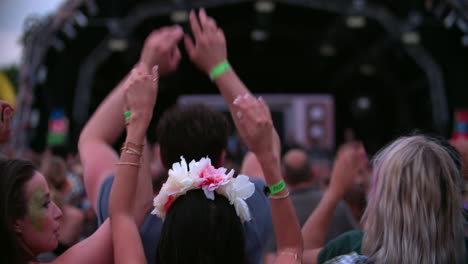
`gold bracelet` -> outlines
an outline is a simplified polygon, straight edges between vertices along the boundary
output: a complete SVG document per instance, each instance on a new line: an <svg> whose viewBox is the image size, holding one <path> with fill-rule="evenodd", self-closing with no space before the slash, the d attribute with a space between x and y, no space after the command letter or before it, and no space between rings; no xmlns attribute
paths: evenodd
<svg viewBox="0 0 468 264"><path fill-rule="evenodd" d="M128 144L138 147L143 147L146 145L144 144L139 144L128 141L127 140L124 144L124 147L126 143L128 146Z"/></svg>
<svg viewBox="0 0 468 264"><path fill-rule="evenodd" d="M141 165L137 163L127 162L117 162L116 165L127 165L134 166L139 168L140 166Z"/></svg>
<svg viewBox="0 0 468 264"><path fill-rule="evenodd" d="M137 156L140 157L142 157L142 154L130 148L131 149L127 148L122 148L121 151L121 153L124 153Z"/></svg>
<svg viewBox="0 0 468 264"><path fill-rule="evenodd" d="M140 158L142 155L143 154L134 149L127 146L125 146L121 148L121 152L126 151L126 153L127 153L139 156Z"/></svg>
<svg viewBox="0 0 468 264"><path fill-rule="evenodd" d="M290 193L288 190L287 193L283 195L269 195L268 198L271 199L277 200L284 199L288 197L289 197Z"/></svg>

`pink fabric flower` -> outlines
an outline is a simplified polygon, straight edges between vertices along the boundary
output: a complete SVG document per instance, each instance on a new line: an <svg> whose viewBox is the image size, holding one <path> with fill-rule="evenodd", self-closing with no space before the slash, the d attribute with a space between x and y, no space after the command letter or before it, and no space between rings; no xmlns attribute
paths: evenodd
<svg viewBox="0 0 468 264"><path fill-rule="evenodd" d="M178 197L193 189L201 188L208 199L214 200L214 191L228 198L231 204L235 206L236 211L242 222L250 220L250 214L248 206L245 200L251 196L254 192L255 188L247 176L241 175L237 178L233 178L234 170L226 174L227 169L223 168L214 169L209 158L202 158L199 162L191 161L188 165L182 156L180 163L174 163L172 168L169 172L169 176L167 181L162 187L159 193L153 200L154 208L153 213L164 219L169 208Z"/></svg>

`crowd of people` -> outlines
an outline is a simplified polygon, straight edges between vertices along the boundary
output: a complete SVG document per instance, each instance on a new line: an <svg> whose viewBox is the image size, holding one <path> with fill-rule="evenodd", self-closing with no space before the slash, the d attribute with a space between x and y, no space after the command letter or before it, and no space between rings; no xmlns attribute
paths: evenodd
<svg viewBox="0 0 468 264"><path fill-rule="evenodd" d="M1 263L38 263L47 253L52 263L320 263L468 263L463 203L463 192L466 144L451 142L439 137L420 135L403 136L388 144L370 162L362 142L349 142L339 148L332 166L327 187L315 182L312 165L305 149L295 148L281 155L281 141L274 127L268 105L260 98L256 98L239 78L229 63L224 33L204 10L190 12L190 22L193 38L185 34L180 26L163 27L152 32L146 40L139 61L99 106L82 130L78 144L80 164L49 155L36 165L30 160L7 157L0 158L0 215L2 239ZM148 129L156 102L159 79L177 70L181 55L177 44L183 40L189 59L214 82L229 108L236 130L249 150L237 172L225 168L229 132L227 120L223 114L202 104L176 105L166 111L158 121L156 132L158 144L152 147L146 140ZM0 123L0 144L7 143L13 108L2 102L2 117ZM119 153L113 146L125 131L125 141ZM89 232L95 220L98 226Z"/></svg>

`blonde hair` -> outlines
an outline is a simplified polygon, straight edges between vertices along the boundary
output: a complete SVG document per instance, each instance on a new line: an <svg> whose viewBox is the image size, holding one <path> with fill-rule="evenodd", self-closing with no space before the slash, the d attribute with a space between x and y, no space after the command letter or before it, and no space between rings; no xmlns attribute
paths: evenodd
<svg viewBox="0 0 468 264"><path fill-rule="evenodd" d="M413 263L423 263L427 264L446 263L460 264L465 263L465 245L463 231L464 222L461 205L460 172L457 168L449 149L436 142L436 140L423 136L402 137L380 152L374 161L374 167L373 186L369 204L364 215L365 227L365 232L362 245L362 253L366 255L377 264L392 263L406 264Z"/></svg>

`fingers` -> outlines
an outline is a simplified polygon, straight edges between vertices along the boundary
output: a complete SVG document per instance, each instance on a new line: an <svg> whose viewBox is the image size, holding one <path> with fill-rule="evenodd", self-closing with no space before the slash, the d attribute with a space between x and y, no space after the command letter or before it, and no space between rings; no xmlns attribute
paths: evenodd
<svg viewBox="0 0 468 264"><path fill-rule="evenodd" d="M188 54L191 58L194 56L195 47L193 42L190 36L186 35L184 37L184 43L186 50Z"/></svg>
<svg viewBox="0 0 468 264"><path fill-rule="evenodd" d="M177 67L180 62L182 55L181 57L181 53L178 47L176 46L173 50L171 56L170 63L170 67L174 69L177 68Z"/></svg>
<svg viewBox="0 0 468 264"><path fill-rule="evenodd" d="M201 29L203 31L205 30L205 26L207 23L208 18L206 14L206 10L205 12L204 8L201 8L199 11L199 17Z"/></svg>
<svg viewBox="0 0 468 264"><path fill-rule="evenodd" d="M190 13L189 17L190 21L190 25L191 25L192 32L195 38L195 40L199 39L201 37L202 31L201 27L198 21L198 19L194 10L193 9Z"/></svg>
<svg viewBox="0 0 468 264"><path fill-rule="evenodd" d="M176 25L171 27L170 27L168 32L167 33L167 45L171 46L175 46L180 41L184 34L183 31L182 27L178 26L180 25Z"/></svg>

